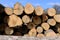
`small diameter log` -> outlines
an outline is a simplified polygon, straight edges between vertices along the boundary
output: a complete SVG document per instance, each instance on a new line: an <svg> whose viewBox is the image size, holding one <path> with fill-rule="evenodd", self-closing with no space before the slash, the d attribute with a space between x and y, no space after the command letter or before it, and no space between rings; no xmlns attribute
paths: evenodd
<svg viewBox="0 0 60 40"><path fill-rule="evenodd" d="M19 15L21 15L22 14L24 9L23 10L23 6L19 3L17 2L14 6L14 14Z"/></svg>
<svg viewBox="0 0 60 40"><path fill-rule="evenodd" d="M5 11L7 15L12 15L13 13L13 9L9 7L7 7L6 6Z"/></svg>
<svg viewBox="0 0 60 40"><path fill-rule="evenodd" d="M32 19L34 24L39 25L37 24L41 24L41 18L37 16L34 16L36 17L32 17L34 18Z"/></svg>
<svg viewBox="0 0 60 40"><path fill-rule="evenodd" d="M21 19L22 18L17 17L19 16L14 15L10 15L9 18L8 24L10 28L11 27L21 26L23 23Z"/></svg>
<svg viewBox="0 0 60 40"><path fill-rule="evenodd" d="M33 23L31 22L27 24L28 29L31 29L36 27L37 26Z"/></svg>
<svg viewBox="0 0 60 40"><path fill-rule="evenodd" d="M37 26L37 31L38 33L42 33L43 32L43 28L39 26L38 28Z"/></svg>
<svg viewBox="0 0 60 40"><path fill-rule="evenodd" d="M38 39L39 38L41 38L45 37L44 34L37 34Z"/></svg>
<svg viewBox="0 0 60 40"><path fill-rule="evenodd" d="M26 14L32 14L34 10L34 7L29 3L27 3L24 10Z"/></svg>
<svg viewBox="0 0 60 40"><path fill-rule="evenodd" d="M43 13L43 8L39 6L38 5L35 9L35 13L37 16L41 16Z"/></svg>
<svg viewBox="0 0 60 40"><path fill-rule="evenodd" d="M6 27L5 30L5 34L9 35L13 34L14 30L12 28Z"/></svg>
<svg viewBox="0 0 60 40"><path fill-rule="evenodd" d="M49 25L54 26L56 25L56 21L55 20L51 18L52 19L48 19L47 22Z"/></svg>
<svg viewBox="0 0 60 40"><path fill-rule="evenodd" d="M56 14L54 17L54 18L56 21L56 22L60 23L60 14Z"/></svg>
<svg viewBox="0 0 60 40"><path fill-rule="evenodd" d="M50 30L45 31L45 36L48 37L56 37L57 36L55 32L53 30L49 29Z"/></svg>
<svg viewBox="0 0 60 40"><path fill-rule="evenodd" d="M54 16L56 14L56 10L53 8L49 8L47 11L48 15L50 16Z"/></svg>
<svg viewBox="0 0 60 40"><path fill-rule="evenodd" d="M35 28L34 28L30 30L28 34L30 35L28 36L36 36L37 32Z"/></svg>
<svg viewBox="0 0 60 40"><path fill-rule="evenodd" d="M50 27L51 26L47 23L42 23L41 26L44 30L48 30Z"/></svg>
<svg viewBox="0 0 60 40"><path fill-rule="evenodd" d="M29 16L25 15L22 17L22 20L25 24L30 22L31 20Z"/></svg>
<svg viewBox="0 0 60 40"><path fill-rule="evenodd" d="M44 22L48 20L48 16L45 14L43 14L42 17L42 21Z"/></svg>

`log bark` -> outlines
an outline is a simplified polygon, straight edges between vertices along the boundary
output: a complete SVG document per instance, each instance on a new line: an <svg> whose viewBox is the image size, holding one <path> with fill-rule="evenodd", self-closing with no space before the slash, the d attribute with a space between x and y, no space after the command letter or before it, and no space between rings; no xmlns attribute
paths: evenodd
<svg viewBox="0 0 60 40"><path fill-rule="evenodd" d="M56 14L54 17L54 18L56 21L56 22L60 23L60 14Z"/></svg>
<svg viewBox="0 0 60 40"><path fill-rule="evenodd" d="M23 14L23 10L24 10L22 5L21 4L17 2L14 6L14 14L19 15Z"/></svg>
<svg viewBox="0 0 60 40"><path fill-rule="evenodd" d="M5 11L7 15L12 15L13 13L13 9L9 7L5 7Z"/></svg>
<svg viewBox="0 0 60 40"><path fill-rule="evenodd" d="M34 7L29 3L27 3L24 10L26 14L32 14L34 11Z"/></svg>
<svg viewBox="0 0 60 40"><path fill-rule="evenodd" d="M49 25L54 26L56 25L56 21L52 18L50 19L48 19L47 22Z"/></svg>
<svg viewBox="0 0 60 40"><path fill-rule="evenodd" d="M41 24L41 18L37 16L34 16L36 17L32 17L34 18L32 19L34 24L39 25L37 24Z"/></svg>
<svg viewBox="0 0 60 40"><path fill-rule="evenodd" d="M41 16L43 13L43 8L39 6L38 5L35 9L35 13L37 16Z"/></svg>
<svg viewBox="0 0 60 40"><path fill-rule="evenodd" d="M29 16L25 15L22 17L22 20L25 24L30 22L31 20Z"/></svg>
<svg viewBox="0 0 60 40"><path fill-rule="evenodd" d="M56 10L53 8L49 8L47 11L48 15L50 16L54 16L56 14Z"/></svg>
<svg viewBox="0 0 60 40"><path fill-rule="evenodd" d="M51 26L47 23L42 23L41 26L44 30L48 30L50 27Z"/></svg>
<svg viewBox="0 0 60 40"><path fill-rule="evenodd" d="M39 26L38 25L37 30L38 33L42 33L43 32L43 28Z"/></svg>

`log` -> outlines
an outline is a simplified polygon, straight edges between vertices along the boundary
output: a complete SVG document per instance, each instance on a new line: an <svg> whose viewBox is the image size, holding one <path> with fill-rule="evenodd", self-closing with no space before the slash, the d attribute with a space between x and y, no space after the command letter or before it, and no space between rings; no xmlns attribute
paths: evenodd
<svg viewBox="0 0 60 40"><path fill-rule="evenodd" d="M6 23L7 25L9 18L9 16L5 16L4 19L4 23Z"/></svg>
<svg viewBox="0 0 60 40"><path fill-rule="evenodd" d="M22 21L25 23L29 23L31 20L29 16L28 15L24 15L22 18Z"/></svg>
<svg viewBox="0 0 60 40"><path fill-rule="evenodd" d="M56 21L56 22L60 23L60 14L56 14L54 17L54 18Z"/></svg>
<svg viewBox="0 0 60 40"><path fill-rule="evenodd" d="M42 33L43 32L43 28L39 26L38 25L37 30L38 33Z"/></svg>
<svg viewBox="0 0 60 40"><path fill-rule="evenodd" d="M31 22L27 24L28 29L31 29L36 27L37 26L33 23Z"/></svg>
<svg viewBox="0 0 60 40"><path fill-rule="evenodd" d="M32 17L34 18L32 19L34 24L39 25L37 24L41 24L41 18L37 16L34 16L36 17Z"/></svg>
<svg viewBox="0 0 60 40"><path fill-rule="evenodd" d="M51 27L50 26L49 24L45 22L46 23L42 23L41 26L44 30L47 30Z"/></svg>
<svg viewBox="0 0 60 40"><path fill-rule="evenodd" d="M59 34L60 32L60 28L59 26L57 30L58 32Z"/></svg>
<svg viewBox="0 0 60 40"><path fill-rule="evenodd" d="M38 39L39 38L41 38L45 37L44 34L40 33L41 34L37 34Z"/></svg>
<svg viewBox="0 0 60 40"><path fill-rule="evenodd" d="M48 18L47 14L43 14L42 17L42 21L44 22L48 20Z"/></svg>
<svg viewBox="0 0 60 40"><path fill-rule="evenodd" d="M21 26L23 23L21 19L22 18L17 17L19 16L14 15L10 15L9 18L8 23L9 27L12 27Z"/></svg>
<svg viewBox="0 0 60 40"><path fill-rule="evenodd" d="M48 15L50 16L54 16L56 14L56 10L53 8L49 8L47 11Z"/></svg>
<svg viewBox="0 0 60 40"><path fill-rule="evenodd" d="M56 37L57 36L55 32L53 30L49 29L50 30L45 31L45 36L48 37Z"/></svg>
<svg viewBox="0 0 60 40"><path fill-rule="evenodd" d="M52 18L50 19L48 19L47 22L49 25L54 26L56 25L56 21Z"/></svg>
<svg viewBox="0 0 60 40"><path fill-rule="evenodd" d="M35 13L37 16L41 16L43 13L43 8L39 6L38 5L35 9Z"/></svg>
<svg viewBox="0 0 60 40"><path fill-rule="evenodd" d="M32 29L28 32L28 33L30 37L33 36L31 37L35 37L37 33L35 28L34 28Z"/></svg>
<svg viewBox="0 0 60 40"><path fill-rule="evenodd" d="M5 34L9 35L13 34L14 30L12 28L6 27L5 30Z"/></svg>
<svg viewBox="0 0 60 40"><path fill-rule="evenodd" d="M5 8L1 3L0 5L0 14L4 12L4 8Z"/></svg>
<svg viewBox="0 0 60 40"><path fill-rule="evenodd" d="M21 4L17 2L14 6L14 14L19 15L23 14L23 10L24 10L22 5Z"/></svg>
<svg viewBox="0 0 60 40"><path fill-rule="evenodd" d="M34 7L29 3L27 3L24 10L26 14L32 14L34 11Z"/></svg>
<svg viewBox="0 0 60 40"><path fill-rule="evenodd" d="M12 15L13 13L13 9L9 7L5 7L5 9L4 9L7 15Z"/></svg>

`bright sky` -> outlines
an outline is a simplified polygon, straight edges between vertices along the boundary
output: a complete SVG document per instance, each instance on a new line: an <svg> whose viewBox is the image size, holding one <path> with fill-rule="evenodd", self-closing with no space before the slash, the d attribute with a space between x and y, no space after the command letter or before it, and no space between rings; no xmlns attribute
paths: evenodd
<svg viewBox="0 0 60 40"><path fill-rule="evenodd" d="M0 0L0 4L3 4L4 6L13 7L16 2L18 2L22 4L24 6L28 3L30 3L34 6L40 5L40 6L44 8L44 9L49 8L56 4L56 5L60 5L60 0Z"/></svg>

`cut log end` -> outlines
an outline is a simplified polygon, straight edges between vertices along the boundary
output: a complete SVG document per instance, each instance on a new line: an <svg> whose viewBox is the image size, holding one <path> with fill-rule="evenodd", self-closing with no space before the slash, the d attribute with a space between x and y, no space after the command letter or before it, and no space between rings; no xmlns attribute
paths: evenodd
<svg viewBox="0 0 60 40"><path fill-rule="evenodd" d="M39 38L41 38L45 37L44 34L37 34L38 39Z"/></svg>
<svg viewBox="0 0 60 40"><path fill-rule="evenodd" d="M43 28L39 26L38 28L37 26L37 31L38 33L42 33L43 32Z"/></svg>
<svg viewBox="0 0 60 40"><path fill-rule="evenodd" d="M47 23L42 23L41 26L44 30L48 30L50 27L51 26Z"/></svg>
<svg viewBox="0 0 60 40"><path fill-rule="evenodd" d="M36 36L37 33L35 28L34 28L30 30L28 34L30 35L28 36Z"/></svg>
<svg viewBox="0 0 60 40"><path fill-rule="evenodd" d="M35 13L37 16L41 16L43 14L43 10L42 7L38 6L35 8Z"/></svg>
<svg viewBox="0 0 60 40"><path fill-rule="evenodd" d="M8 36L9 35L13 34L14 30L8 27L5 28L5 32Z"/></svg>
<svg viewBox="0 0 60 40"><path fill-rule="evenodd" d="M53 8L49 8L47 12L49 16L54 16L56 14L56 10Z"/></svg>
<svg viewBox="0 0 60 40"><path fill-rule="evenodd" d="M14 15L10 15L9 18L8 24L10 28L11 27L21 26L23 23L21 19L22 18L17 17L19 16Z"/></svg>
<svg viewBox="0 0 60 40"><path fill-rule="evenodd" d="M25 9L26 10L24 10L26 14L32 14L34 10L34 8L29 2L27 5L26 3Z"/></svg>
<svg viewBox="0 0 60 40"><path fill-rule="evenodd" d="M54 18L56 21L56 22L60 23L60 14L58 14L54 16Z"/></svg>
<svg viewBox="0 0 60 40"><path fill-rule="evenodd" d="M22 17L22 21L25 23L29 23L31 19L30 18L29 16L25 15Z"/></svg>
<svg viewBox="0 0 60 40"><path fill-rule="evenodd" d="M33 17L33 23L37 25L40 24L41 24L41 18L37 16Z"/></svg>
<svg viewBox="0 0 60 40"><path fill-rule="evenodd" d="M7 15L12 15L13 13L13 9L8 7L7 8L6 6L5 11Z"/></svg>
<svg viewBox="0 0 60 40"><path fill-rule="evenodd" d="M52 26L55 26L56 25L56 21L53 19L48 19L47 23Z"/></svg>

